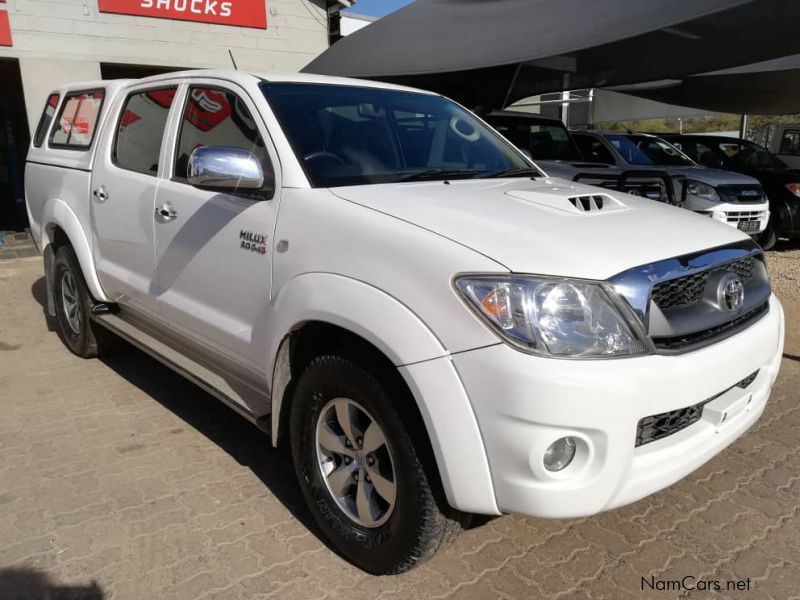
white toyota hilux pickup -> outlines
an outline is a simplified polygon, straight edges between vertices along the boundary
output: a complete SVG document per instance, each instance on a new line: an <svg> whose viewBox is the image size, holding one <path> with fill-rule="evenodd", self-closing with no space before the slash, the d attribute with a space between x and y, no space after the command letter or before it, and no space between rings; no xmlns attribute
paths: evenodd
<svg viewBox="0 0 800 600"><path fill-rule="evenodd" d="M359 80L221 71L192 71L133 81L103 81L64 86L50 94L28 155L25 190L32 233L44 256L49 310L57 319L62 340L78 356L96 356L108 331L123 337L181 373L271 434L271 444L289 444L301 488L320 527L344 556L370 573L398 573L428 558L476 515L520 514L554 518L578 517L625 505L676 482L725 448L759 419L778 372L783 342L783 311L771 290L763 253L746 235L718 222L661 203L548 177L492 128L454 102L433 93Z"/></svg>

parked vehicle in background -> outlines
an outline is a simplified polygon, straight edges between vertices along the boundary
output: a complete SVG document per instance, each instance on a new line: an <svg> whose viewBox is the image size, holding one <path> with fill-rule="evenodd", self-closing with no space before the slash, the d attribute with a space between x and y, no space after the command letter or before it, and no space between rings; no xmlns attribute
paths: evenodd
<svg viewBox="0 0 800 600"><path fill-rule="evenodd" d="M573 136L560 119L522 111L493 111L483 118L530 157L549 175L624 192L662 202L682 206L682 193L684 176L674 176L660 168L645 169L640 167L623 169L607 161L588 160L576 143Z"/></svg>
<svg viewBox="0 0 800 600"><path fill-rule="evenodd" d="M772 123L761 126L752 137L754 142L762 146L775 155L791 169L800 169L800 123L787 124L781 123Z"/></svg>
<svg viewBox="0 0 800 600"><path fill-rule="evenodd" d="M624 192L677 205L667 173L654 172L647 176L640 172L624 171L612 165L585 160L567 128L560 119L533 113L507 110L491 112L483 118L520 149L549 175Z"/></svg>
<svg viewBox="0 0 800 600"><path fill-rule="evenodd" d="M660 169L679 178L681 190L675 194L681 197L683 207L735 227L753 236L759 235L766 229L769 217L769 204L760 183L753 178L739 173L709 168L699 165L679 150L664 140L650 134L592 131L573 131L572 134L583 155L594 161L613 165L621 169Z"/></svg>
<svg viewBox="0 0 800 600"><path fill-rule="evenodd" d="M518 513L552 519L583 516L631 503L686 476L739 437L760 417L777 376L782 356L784 316L771 289L762 250L743 233L671 206L544 175L509 142L459 105L436 94L361 80L234 71L188 71L133 81L98 81L54 89L27 157L26 188L32 235L43 252L48 309L68 350L86 359L100 354L109 331L128 340L201 386L290 449L300 488L322 532L343 555L369 573L400 573L431 557L478 514Z"/></svg>
<svg viewBox="0 0 800 600"><path fill-rule="evenodd" d="M720 168L737 172L756 178L761 184L768 198L770 210L770 219L764 232L759 238L759 242L765 250L772 248L779 237L800 237L800 172L792 170L779 158L754 142L709 135L665 134L660 136L674 145L698 163L711 168Z"/></svg>

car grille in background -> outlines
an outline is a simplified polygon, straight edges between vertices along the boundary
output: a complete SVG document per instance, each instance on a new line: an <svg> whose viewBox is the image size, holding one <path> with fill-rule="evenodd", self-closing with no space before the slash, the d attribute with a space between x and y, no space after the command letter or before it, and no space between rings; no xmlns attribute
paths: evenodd
<svg viewBox="0 0 800 600"><path fill-rule="evenodd" d="M747 377L729 388L695 405L643 418L638 423L635 447L637 447L667 437L684 429L700 420L705 405L729 391L735 387L746 389L757 377L759 371L755 371Z"/></svg>
<svg viewBox="0 0 800 600"><path fill-rule="evenodd" d="M742 259L705 271L663 282L653 287L651 298L661 310L686 307L700 302L704 293L707 280L712 274L721 270L728 270L734 272L744 284L752 277L755 267L755 257L747 257Z"/></svg>
<svg viewBox="0 0 800 600"><path fill-rule="evenodd" d="M726 202L753 203L759 203L763 202L763 190L760 186L744 185L723 185L717 187L721 199Z"/></svg>
<svg viewBox="0 0 800 600"><path fill-rule="evenodd" d="M754 221L762 221L766 220L766 211L730 211L726 213L726 218L729 223L747 222Z"/></svg>

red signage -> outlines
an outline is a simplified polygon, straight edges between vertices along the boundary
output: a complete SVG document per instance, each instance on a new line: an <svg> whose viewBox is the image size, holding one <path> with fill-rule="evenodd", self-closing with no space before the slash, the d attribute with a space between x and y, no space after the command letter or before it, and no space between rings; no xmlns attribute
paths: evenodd
<svg viewBox="0 0 800 600"><path fill-rule="evenodd" d="M0 46L13 46L8 14L5 10L0 11Z"/></svg>
<svg viewBox="0 0 800 600"><path fill-rule="evenodd" d="M200 22L263 29L267 28L266 0L98 0L100 12Z"/></svg>

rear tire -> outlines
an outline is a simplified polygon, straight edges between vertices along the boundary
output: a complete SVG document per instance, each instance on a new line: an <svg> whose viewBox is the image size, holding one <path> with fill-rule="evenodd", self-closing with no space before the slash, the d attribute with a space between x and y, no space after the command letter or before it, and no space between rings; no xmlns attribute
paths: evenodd
<svg viewBox="0 0 800 600"><path fill-rule="evenodd" d="M70 351L83 358L95 358L100 350L100 341L104 341L109 334L98 326L91 318L91 309L93 302L81 270L80 265L71 246L63 245L57 250L53 266L53 290L59 336Z"/></svg>
<svg viewBox="0 0 800 600"><path fill-rule="evenodd" d="M325 534L339 552L361 569L375 575L402 573L427 560L457 537L467 516L438 503L420 457L397 409L401 392L374 369L366 369L345 356L327 355L313 359L299 378L291 406L290 431L293 460L298 478L309 508ZM334 497L333 490L341 492Z"/></svg>

